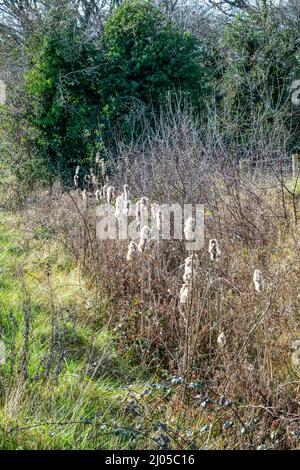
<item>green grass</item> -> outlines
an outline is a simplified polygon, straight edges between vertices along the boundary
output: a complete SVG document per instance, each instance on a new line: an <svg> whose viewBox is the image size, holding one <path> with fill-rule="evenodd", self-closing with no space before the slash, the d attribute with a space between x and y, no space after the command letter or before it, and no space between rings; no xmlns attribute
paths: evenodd
<svg viewBox="0 0 300 470"><path fill-rule="evenodd" d="M105 306L80 278L77 268L59 245L47 237L38 237L24 232L17 220L6 214L0 213L0 322L3 340L6 346L6 362L0 368L0 449L107 449L140 448L149 446L149 439L132 431L136 423L126 410L129 393L139 392L145 388L146 371L141 367L135 367L116 351L114 339L103 323L102 317ZM29 317L29 328L26 334L26 317Z"/></svg>
<svg viewBox="0 0 300 470"><path fill-rule="evenodd" d="M198 430L209 424L194 408L182 403L183 386L173 382L169 375L160 371L157 379L144 364L136 364L133 351L129 348L118 351L118 341L108 329L105 323L110 305L108 299L101 299L81 276L75 264L67 254L62 245L56 242L54 234L30 233L21 218L0 211L0 333L6 347L6 362L0 366L0 449L159 449L170 448L182 449L223 446L222 440L217 444L217 438L211 439L215 429L210 428L208 442L207 432L201 434Z"/></svg>

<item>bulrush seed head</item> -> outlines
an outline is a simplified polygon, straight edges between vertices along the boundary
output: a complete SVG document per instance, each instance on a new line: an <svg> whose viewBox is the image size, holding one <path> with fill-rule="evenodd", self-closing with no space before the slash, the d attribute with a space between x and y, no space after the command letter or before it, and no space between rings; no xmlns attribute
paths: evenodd
<svg viewBox="0 0 300 470"><path fill-rule="evenodd" d="M298 350L297 350L293 352L291 356L291 360L293 365L295 366L299 366L300 364L300 351Z"/></svg>
<svg viewBox="0 0 300 470"><path fill-rule="evenodd" d="M101 174L103 178L106 177L106 165L104 159L101 159Z"/></svg>
<svg viewBox="0 0 300 470"><path fill-rule="evenodd" d="M260 293L263 290L264 286L264 280L262 274L260 270L256 269L254 272L253 276L253 280L254 286L256 291Z"/></svg>
<svg viewBox="0 0 300 470"><path fill-rule="evenodd" d="M221 347L225 347L226 343L227 342L226 337L224 332L223 332L218 336L217 340L217 344Z"/></svg>
<svg viewBox="0 0 300 470"><path fill-rule="evenodd" d="M129 186L130 185L126 184L123 186L123 192L126 199L129 199Z"/></svg>
<svg viewBox="0 0 300 470"><path fill-rule="evenodd" d="M184 283L181 288L180 293L180 303L183 304L187 304L189 301L191 290L190 286L188 283Z"/></svg>
<svg viewBox="0 0 300 470"><path fill-rule="evenodd" d="M144 226L141 230L140 234L140 238L139 247L140 252L144 252L145 249L147 245L148 241L150 237L151 232L149 227L148 226Z"/></svg>
<svg viewBox="0 0 300 470"><path fill-rule="evenodd" d="M124 211L124 194L122 193L121 195L117 196L115 204L115 216L118 218L122 216Z"/></svg>
<svg viewBox="0 0 300 470"><path fill-rule="evenodd" d="M74 183L75 189L78 189L79 185L79 175L77 174L75 174L74 179Z"/></svg>
<svg viewBox="0 0 300 470"><path fill-rule="evenodd" d="M129 216L131 212L131 202L128 198L124 199L123 210L123 215L125 216Z"/></svg>
<svg viewBox="0 0 300 470"><path fill-rule="evenodd" d="M102 191L99 189L98 188L95 192L95 196L97 201L100 201L102 198Z"/></svg>
<svg viewBox="0 0 300 470"><path fill-rule="evenodd" d="M291 347L293 351L298 351L296 350L300 351L300 339L296 339L298 340L294 340L292 343Z"/></svg>
<svg viewBox="0 0 300 470"><path fill-rule="evenodd" d="M189 282L195 280L198 274L199 262L198 256L196 254L192 254L185 259L185 270L183 276L184 283L185 282Z"/></svg>
<svg viewBox="0 0 300 470"><path fill-rule="evenodd" d="M148 198L144 197L142 197L136 204L136 218L139 224L143 223L147 223L148 219L148 211L149 203Z"/></svg>
<svg viewBox="0 0 300 470"><path fill-rule="evenodd" d="M107 199L107 191L109 186L106 184L102 187L102 197L103 199Z"/></svg>
<svg viewBox="0 0 300 470"><path fill-rule="evenodd" d="M161 210L160 209L158 210L157 211L155 215L156 219L156 227L159 233L160 232L162 231L163 219L163 214Z"/></svg>
<svg viewBox="0 0 300 470"><path fill-rule="evenodd" d="M115 193L115 188L113 186L109 186L107 189L107 200L108 204L111 204L113 198Z"/></svg>
<svg viewBox="0 0 300 470"><path fill-rule="evenodd" d="M208 252L209 250L210 257L212 261L217 261L218 259L221 255L221 251L217 240L215 239L211 239L209 242L209 247Z"/></svg>
<svg viewBox="0 0 300 470"><path fill-rule="evenodd" d="M132 241L131 241L128 247L127 257L126 255L127 262L128 261L133 261L139 254L139 249L136 243Z"/></svg>
<svg viewBox="0 0 300 470"><path fill-rule="evenodd" d="M185 221L184 230L185 239L189 241L193 241L195 239L195 235L194 230L195 232L195 226L196 222L194 218L190 217Z"/></svg>

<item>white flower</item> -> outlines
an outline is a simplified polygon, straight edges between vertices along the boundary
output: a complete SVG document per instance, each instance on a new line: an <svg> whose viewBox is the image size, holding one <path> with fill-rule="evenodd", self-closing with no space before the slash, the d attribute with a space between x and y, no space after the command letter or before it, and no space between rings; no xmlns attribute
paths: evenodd
<svg viewBox="0 0 300 470"><path fill-rule="evenodd" d="M209 248L208 250L210 254L211 260L215 261L219 260L218 259L221 255L221 251L219 247L218 241L215 239L211 239L209 242Z"/></svg>
<svg viewBox="0 0 300 470"><path fill-rule="evenodd" d="M223 332L218 336L217 341L217 342L220 347L224 347L225 346L227 341L224 332Z"/></svg>
<svg viewBox="0 0 300 470"><path fill-rule="evenodd" d="M257 292L261 292L263 290L264 286L264 280L262 274L260 270L256 269L254 272L253 276L253 280L255 288L255 289Z"/></svg>

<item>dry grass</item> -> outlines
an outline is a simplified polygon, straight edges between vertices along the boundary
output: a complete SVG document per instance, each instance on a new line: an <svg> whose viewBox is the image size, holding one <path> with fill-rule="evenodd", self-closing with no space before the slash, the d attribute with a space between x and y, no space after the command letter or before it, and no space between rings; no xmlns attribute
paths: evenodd
<svg viewBox="0 0 300 470"><path fill-rule="evenodd" d="M286 189L292 182L277 176L282 174L279 168L272 167L267 174L260 169L246 173L231 165L227 166L223 163L210 172L212 167L206 166L205 178L201 169L202 181L197 170L179 202L204 202L206 211L205 226L205 247L197 252L200 266L190 303L186 306L180 305L179 296L186 254L184 242L174 241L151 241L148 249L136 261L126 262L128 243L124 241L101 241L96 238L96 202L91 198L87 205L82 199L80 191L70 193L57 186L49 192L36 196L39 202L29 210L29 227L53 232L77 260L82 274L88 277L101 298L109 300L105 320L118 339L119 353L130 352L134 361L142 361L158 372L166 371L182 378L182 386L176 395L177 407L182 408L187 421L198 422L204 415L206 421L216 426L221 440L220 447L245 448L261 445L276 448L294 448L297 444L299 429L299 369L292 365L290 348L293 340L300 337L299 246L299 228L297 222L297 195L292 199ZM152 176L145 185L147 171L144 167L142 184L133 170L124 177L133 191L144 183L143 193L135 193L130 197L135 201L142 196L147 196L151 202L168 202L178 195L176 183L162 186L162 192L159 196ZM218 262L211 261L208 251L208 240L215 237L220 243L221 256ZM256 292L253 282L254 269L261 270L265 283L262 292ZM226 345L222 348L216 340L222 331L226 336ZM187 384L201 381L201 394ZM238 423L239 428L231 429L231 420Z"/></svg>
<svg viewBox="0 0 300 470"><path fill-rule="evenodd" d="M144 146L122 147L122 156L111 169L109 184L115 187L117 197L125 183L129 185L131 202L135 203L144 195L152 203L202 203L205 207L205 245L197 252L199 264L189 304L180 304L180 291L187 254L184 241L151 241L144 253L131 261L127 261L128 241L99 240L96 235L97 218L96 214L97 202L92 192L98 187L85 181L86 198L83 199L81 190L67 191L58 184L48 191L34 193L29 202L27 230L57 239L76 260L81 274L96 290L98 299L107 306L103 309L106 325L116 336L119 352L136 363L142 363L162 377L166 375L178 385L177 392L162 405L166 415L191 427L193 433L201 427L203 434L202 445L209 448L295 448L300 437L299 414L299 367L291 363L291 342L300 337L300 293L298 280L300 273L298 205L298 177L291 178L291 157L274 147L271 142L258 142L254 149L248 148L241 166L233 159L234 149L227 147L215 132L210 139L198 133L190 116L186 115L166 125L162 123ZM208 251L210 239L217 239L222 254L217 262L212 261ZM260 293L254 288L253 275L255 270L261 271L264 282ZM226 344L217 341L221 333L225 334Z"/></svg>

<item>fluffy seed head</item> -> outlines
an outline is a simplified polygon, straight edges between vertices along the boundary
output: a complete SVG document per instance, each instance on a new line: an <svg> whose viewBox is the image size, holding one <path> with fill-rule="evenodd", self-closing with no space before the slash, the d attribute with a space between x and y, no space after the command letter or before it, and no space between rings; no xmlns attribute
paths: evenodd
<svg viewBox="0 0 300 470"><path fill-rule="evenodd" d="M143 239L149 239L150 237L151 232L149 227L148 226L144 226L141 230L140 234L140 238Z"/></svg>
<svg viewBox="0 0 300 470"><path fill-rule="evenodd" d="M141 230L140 234L140 238L139 247L140 252L144 252L145 249L147 245L148 241L150 237L150 230L148 226L144 226Z"/></svg>
<svg viewBox="0 0 300 470"><path fill-rule="evenodd" d="M218 259L221 255L221 251L217 240L215 239L211 239L209 242L209 249L208 249L210 256L211 260L215 261L219 260Z"/></svg>
<svg viewBox="0 0 300 470"><path fill-rule="evenodd" d="M184 233L185 237L186 240L190 241L194 240L195 236L194 232L195 228L195 224L196 222L194 218L190 217L185 221L184 229Z"/></svg>
<svg viewBox="0 0 300 470"><path fill-rule="evenodd" d="M107 189L107 200L108 204L111 204L112 200L113 196L114 198L115 188L113 186L109 186Z"/></svg>
<svg viewBox="0 0 300 470"><path fill-rule="evenodd" d="M293 351L297 351L296 350L300 351L300 339L296 339L298 340L294 340L292 343L291 347Z"/></svg>
<svg viewBox="0 0 300 470"><path fill-rule="evenodd" d="M217 341L217 342L220 347L224 347L225 346L227 341L226 338L225 333L223 332L218 336Z"/></svg>
<svg viewBox="0 0 300 470"><path fill-rule="evenodd" d="M185 268L184 272L183 277L184 282L189 282L193 280L197 277L199 264L199 260L197 255L196 254L192 254L185 259Z"/></svg>
<svg viewBox="0 0 300 470"><path fill-rule="evenodd" d="M95 192L95 196L97 201L101 200L102 198L102 191L99 189L98 188Z"/></svg>
<svg viewBox="0 0 300 470"><path fill-rule="evenodd" d="M260 270L256 269L254 272L253 277L253 281L255 289L257 292L261 292L263 290L264 286L264 280L262 274Z"/></svg>
<svg viewBox="0 0 300 470"><path fill-rule="evenodd" d="M191 291L190 287L188 283L184 283L181 288L180 293L180 303L182 304L186 304L188 303Z"/></svg>
<svg viewBox="0 0 300 470"><path fill-rule="evenodd" d="M129 245L128 248L127 256L126 257L127 261L133 261L139 254L139 249L136 243L132 241Z"/></svg>
<svg viewBox="0 0 300 470"><path fill-rule="evenodd" d="M160 232L162 231L163 219L163 214L161 210L160 209L158 210L157 211L155 215L156 221L156 226L158 231Z"/></svg>
<svg viewBox="0 0 300 470"><path fill-rule="evenodd" d="M77 174L75 174L74 179L74 183L75 189L78 189L79 185L79 175Z"/></svg>
<svg viewBox="0 0 300 470"><path fill-rule="evenodd" d="M129 185L127 184L126 183L123 187L124 194L127 200L129 197Z"/></svg>
<svg viewBox="0 0 300 470"><path fill-rule="evenodd" d="M102 177L105 177L106 175L106 165L104 159L101 159L101 171Z"/></svg>
<svg viewBox="0 0 300 470"><path fill-rule="evenodd" d="M291 356L291 360L293 365L295 366L299 366L300 364L300 351L298 350L296 351L294 351Z"/></svg>

